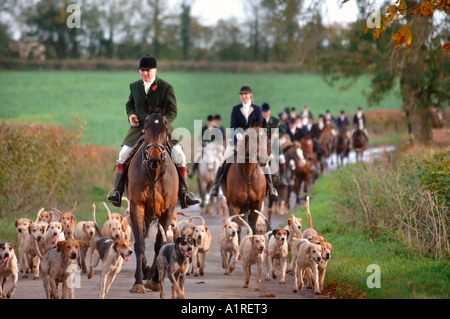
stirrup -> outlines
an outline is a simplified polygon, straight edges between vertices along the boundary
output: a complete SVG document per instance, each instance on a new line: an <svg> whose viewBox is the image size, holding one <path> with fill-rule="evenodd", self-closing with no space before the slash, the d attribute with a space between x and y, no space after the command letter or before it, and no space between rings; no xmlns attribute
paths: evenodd
<svg viewBox="0 0 450 319"><path fill-rule="evenodd" d="M117 207L121 207L122 198L122 194L118 191L116 189L112 189L108 194L107 197L107 201L112 203L113 205ZM116 197L118 194L118 198Z"/></svg>
<svg viewBox="0 0 450 319"><path fill-rule="evenodd" d="M186 192L182 198L182 200L180 197L180 207L184 209L190 206L200 204L201 202L200 200L196 198L195 194L194 194L191 192ZM189 203L187 202L190 201Z"/></svg>

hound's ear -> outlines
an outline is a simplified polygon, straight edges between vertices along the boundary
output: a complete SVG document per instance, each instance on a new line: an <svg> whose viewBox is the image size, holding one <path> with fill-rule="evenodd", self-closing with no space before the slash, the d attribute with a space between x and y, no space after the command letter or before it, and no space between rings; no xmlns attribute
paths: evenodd
<svg viewBox="0 0 450 319"><path fill-rule="evenodd" d="M287 231L287 235L288 237L290 233L289 230L285 229L286 233Z"/></svg>
<svg viewBox="0 0 450 319"><path fill-rule="evenodd" d="M272 235L275 236L279 230L280 229L275 229L272 231Z"/></svg>
<svg viewBox="0 0 450 319"><path fill-rule="evenodd" d="M66 240L62 241L59 241L57 244L57 252L62 252L66 243Z"/></svg>
<svg viewBox="0 0 450 319"><path fill-rule="evenodd" d="M194 243L194 246L197 246L197 242L195 238L192 238Z"/></svg>
<svg viewBox="0 0 450 319"><path fill-rule="evenodd" d="M61 227L62 227L62 231L64 231L65 227L64 224L60 223Z"/></svg>
<svg viewBox="0 0 450 319"><path fill-rule="evenodd" d="M122 221L123 230L126 231L128 227L128 220L125 218L123 218Z"/></svg>

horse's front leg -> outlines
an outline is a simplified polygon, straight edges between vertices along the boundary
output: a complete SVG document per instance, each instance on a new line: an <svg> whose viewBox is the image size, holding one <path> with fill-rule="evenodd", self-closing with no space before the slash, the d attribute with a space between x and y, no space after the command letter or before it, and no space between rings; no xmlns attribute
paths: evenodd
<svg viewBox="0 0 450 319"><path fill-rule="evenodd" d="M133 286L130 291L132 293L146 293L145 288L143 284L143 267L146 262L145 253L144 223L144 219L145 209L143 206L138 206L131 200L130 208L130 212L131 222L135 239L134 249L136 256L136 261L135 282Z"/></svg>
<svg viewBox="0 0 450 319"><path fill-rule="evenodd" d="M154 245L154 257L152 265L150 269L149 277L145 284L145 287L154 291L160 291L161 287L159 280L159 274L156 261L160 250L163 244L163 238L158 226L158 229ZM169 209L162 213L160 219L159 217L159 222L165 231L166 231L172 219L173 211L175 209Z"/></svg>

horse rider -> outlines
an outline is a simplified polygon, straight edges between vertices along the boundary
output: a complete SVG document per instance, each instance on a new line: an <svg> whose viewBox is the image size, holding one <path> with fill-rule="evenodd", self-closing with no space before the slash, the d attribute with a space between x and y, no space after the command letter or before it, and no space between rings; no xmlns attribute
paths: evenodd
<svg viewBox="0 0 450 319"><path fill-rule="evenodd" d="M297 141L300 142L301 140L305 135L303 130L303 126L302 128L299 128L297 124L297 120L293 118L292 117L289 121L288 129L287 129L286 133L289 137L292 143L293 142Z"/></svg>
<svg viewBox="0 0 450 319"><path fill-rule="evenodd" d="M350 125L349 120L344 110L341 110L340 116L337 118L336 123L336 128L338 132L339 132L344 125L348 126ZM351 145L351 142L350 137L346 136L347 142L348 140L349 145Z"/></svg>
<svg viewBox="0 0 450 319"><path fill-rule="evenodd" d="M325 115L325 123L326 125L330 125L334 126L335 125L335 121L336 121L334 117L331 114L330 110L328 109L327 108Z"/></svg>
<svg viewBox="0 0 450 319"><path fill-rule="evenodd" d="M228 159L234 156L234 152L236 144L244 139L242 130L246 131L255 120L258 126L260 126L263 120L261 108L253 103L253 95L251 87L248 85L243 85L240 89L239 95L240 95L241 104L234 106L232 110L230 126L233 131L233 137L225 151L222 164L218 169L213 187L210 192L210 196L217 197L222 180L226 174L227 170L231 163ZM276 197L279 195L273 186L271 174L270 173L265 174L266 181L269 189L269 197Z"/></svg>
<svg viewBox="0 0 450 319"><path fill-rule="evenodd" d="M225 149L226 143L226 133L225 129L221 124L222 120L220 114L216 114L214 117L214 126L220 129L220 130L222 134L222 142Z"/></svg>
<svg viewBox="0 0 450 319"><path fill-rule="evenodd" d="M358 111L357 112L354 116L353 121L353 126L355 131L358 128L360 128L363 132L366 138L367 142L369 142L369 137L368 132L366 126L366 119L365 115L362 110L362 107L358 107Z"/></svg>
<svg viewBox="0 0 450 319"><path fill-rule="evenodd" d="M211 142L217 142L216 137L217 129L221 129L216 126L214 116L212 115L208 115L206 123L207 124L202 127L202 132L200 138L202 145L202 149L196 150L196 154L194 158L194 161L191 172L189 173L188 177L191 178L194 176L198 169L198 165L201 160L204 147Z"/></svg>
<svg viewBox="0 0 450 319"><path fill-rule="evenodd" d="M261 127L266 128L267 130L267 135L268 139L272 144L272 148L278 148L279 159L280 175L280 181L282 186L287 186L286 173L286 167L285 158L281 147L279 138L284 135L284 130L279 119L271 115L271 111L269 103L263 103L261 107L262 112L263 120ZM278 129L278 131L274 131L275 135L272 135L272 129Z"/></svg>
<svg viewBox="0 0 450 319"><path fill-rule="evenodd" d="M336 127L338 131L340 130L343 125L350 125L349 122L349 120L344 110L341 110L340 115L336 120Z"/></svg>
<svg viewBox="0 0 450 319"><path fill-rule="evenodd" d="M171 140L171 135L173 131L171 124L176 118L177 114L177 106L176 97L172 85L157 76L157 62L154 56L147 55L140 58L139 70L141 79L130 84L130 93L128 101L126 104L126 112L131 125L127 134L122 143L122 148L119 154L119 158L116 164L116 173L114 189L109 192L107 200L117 207L121 207L122 196L126 178L121 178L125 169L124 164L134 149L137 142L142 138L146 117L150 112L154 108L166 109L166 116L169 125L168 134L168 145L170 146L172 157L176 166L180 183L178 195L181 207L183 208L200 203L193 193L189 192L186 180L187 176L187 170L185 156L180 145Z"/></svg>
<svg viewBox="0 0 450 319"><path fill-rule="evenodd" d="M304 105L302 113L300 115L303 121L302 120L303 126L304 126L308 125L309 119L312 119L313 117L312 113L309 109L309 107L308 105Z"/></svg>

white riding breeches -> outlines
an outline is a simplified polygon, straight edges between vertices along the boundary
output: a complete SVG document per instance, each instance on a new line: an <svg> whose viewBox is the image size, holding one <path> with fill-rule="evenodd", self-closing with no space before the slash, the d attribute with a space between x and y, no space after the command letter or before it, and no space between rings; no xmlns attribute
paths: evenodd
<svg viewBox="0 0 450 319"><path fill-rule="evenodd" d="M172 156L171 156L173 161L177 167L186 167L186 158L181 146L178 144L171 148L172 152ZM117 162L118 163L124 163L128 158L133 149L133 147L131 147L124 145L121 150L119 154L119 158Z"/></svg>

